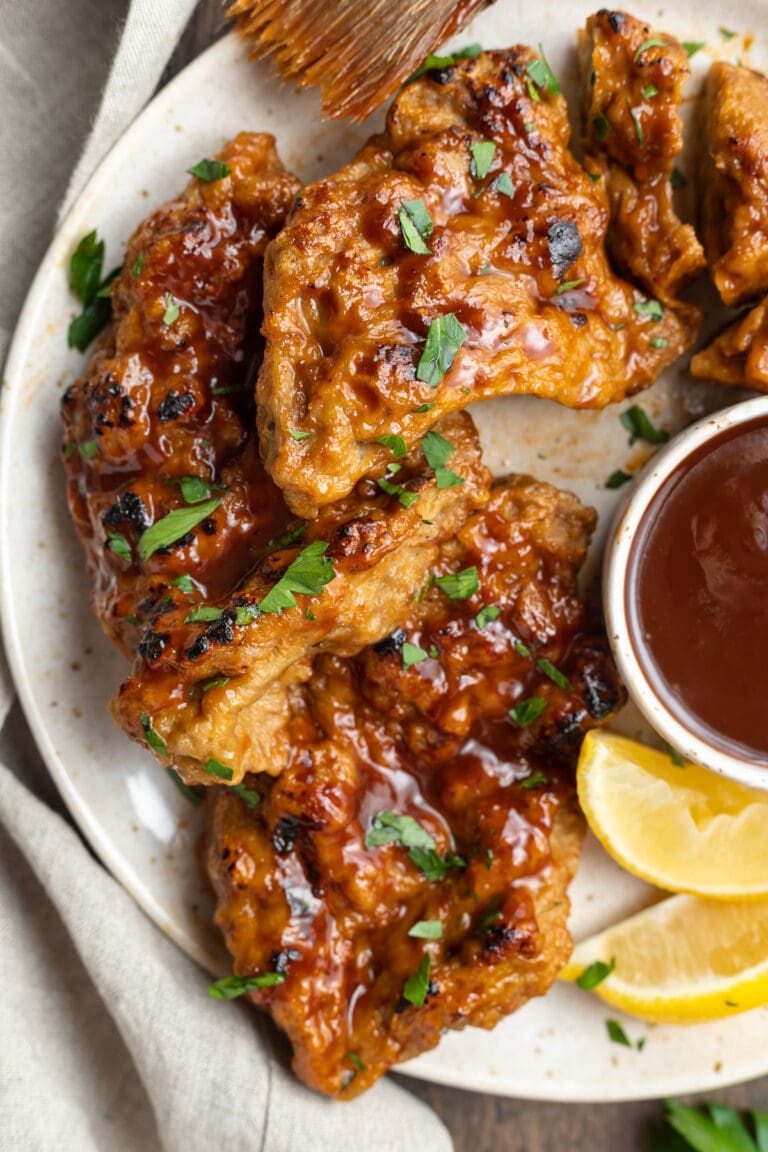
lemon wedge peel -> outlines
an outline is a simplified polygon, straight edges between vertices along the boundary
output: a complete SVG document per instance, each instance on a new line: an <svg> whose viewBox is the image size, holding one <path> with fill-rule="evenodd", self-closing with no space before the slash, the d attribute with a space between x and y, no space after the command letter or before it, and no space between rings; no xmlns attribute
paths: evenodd
<svg viewBox="0 0 768 1152"><path fill-rule="evenodd" d="M698 895L721 900L758 900L768 895L768 793L734 783L693 764L677 765L670 756L609 731L592 731L584 738L577 774L578 798L592 830L607 852L629 872L664 890Z"/></svg>

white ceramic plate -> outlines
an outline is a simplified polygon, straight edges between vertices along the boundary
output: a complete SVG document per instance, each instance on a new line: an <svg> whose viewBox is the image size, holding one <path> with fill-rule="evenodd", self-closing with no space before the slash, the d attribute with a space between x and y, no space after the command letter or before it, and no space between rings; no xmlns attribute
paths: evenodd
<svg viewBox="0 0 768 1152"><path fill-rule="evenodd" d="M12 348L2 395L2 440L0 444L0 531L3 627L16 685L38 745L74 817L100 857L144 909L188 954L213 970L228 967L209 922L210 902L197 870L197 817L152 760L113 726L106 705L126 670L91 614L83 557L68 520L60 461L59 398L82 367L82 357L66 349L66 328L76 308L65 283L68 258L79 237L96 226L107 243L106 268L118 263L129 234L149 210L184 186L186 169L242 129L274 131L285 163L308 180L342 164L373 127L322 123L315 94L299 95L275 82L268 68L251 64L232 35L209 49L157 96L100 166L50 248L33 285ZM648 1027L635 1020L623 1021L630 1038L648 1037L642 1053L609 1043L601 1002L572 987L556 986L544 999L531 1003L491 1033L471 1029L445 1037L438 1049L401 1068L408 1074L465 1088L540 1099L608 1101L708 1089L768 1072L768 1011L759 1010L726 1022L686 1028ZM572 412L532 399L507 399L476 408L488 462L496 471L523 470L568 487L599 508L603 533L617 494L605 490L604 480L613 470L639 460L642 448L629 449L615 409L604 412ZM480 41L486 47L541 41L567 92L575 89L574 35L596 3L566 0L524 4L501 0L463 33L458 42ZM580 938L652 901L656 894L615 867L594 842L588 842L573 892L572 932ZM721 37L717 26L735 21L736 12L713 0L671 0L665 5L640 3L638 13L686 40L707 40L709 48L695 56L692 98L713 55L765 64L765 45ZM673 430L708 408L732 402L735 395L693 385L682 369L675 369L641 401L653 418ZM741 0L738 31L747 34L763 27L768 8L764 0ZM624 730L641 735L641 722L625 714Z"/></svg>

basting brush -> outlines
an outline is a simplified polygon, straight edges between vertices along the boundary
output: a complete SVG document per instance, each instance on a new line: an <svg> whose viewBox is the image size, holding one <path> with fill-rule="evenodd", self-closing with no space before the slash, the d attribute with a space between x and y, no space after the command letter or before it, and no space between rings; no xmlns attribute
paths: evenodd
<svg viewBox="0 0 768 1152"><path fill-rule="evenodd" d="M461 28L476 10L494 0L232 0L227 13L243 36L252 44L254 57L272 55L282 76L300 86L321 86L323 112L329 119L347 116L361 121L390 96L443 40Z"/></svg>

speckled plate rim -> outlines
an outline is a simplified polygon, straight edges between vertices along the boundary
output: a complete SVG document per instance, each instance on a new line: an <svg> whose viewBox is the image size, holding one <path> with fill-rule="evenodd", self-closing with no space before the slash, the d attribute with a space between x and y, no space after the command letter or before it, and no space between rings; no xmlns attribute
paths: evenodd
<svg viewBox="0 0 768 1152"><path fill-rule="evenodd" d="M489 1035L472 1029L447 1036L438 1048L397 1071L454 1087L543 1100L608 1102L711 1089L768 1072L768 1011L758 1010L718 1026L703 1025L690 1029L655 1029L644 1054L607 1048L605 1059L592 1063L597 1038L607 1013L600 1003L571 987L557 986L543 999L531 1003ZM26 653L13 592L14 572L12 477L14 439L25 425L20 416L30 356L36 342L47 339L46 310L50 296L58 291L70 251L83 231L90 205L131 152L140 156L147 129L160 101L182 100L208 84L221 83L227 67L239 66L241 79L246 74L242 49L228 36L195 60L160 93L104 159L51 244L30 291L9 352L0 399L0 617L9 663L21 703L40 751L72 815L101 860L155 923L195 960L210 970L218 963L207 942L177 920L176 910L158 898L151 882L127 862L59 751L50 718L44 714ZM539 32L529 35L517 20L514 37L500 35L503 4L482 14L460 39L480 39L489 45L511 39L543 39L553 63L557 61L555 24L567 25L568 38L594 4L571 0L566 4L543 3L538 8ZM627 906L640 898L637 885L600 856L595 844L588 842L583 870L573 886L579 904L603 886L614 889L626 886L620 900ZM687 15L689 28L716 27L719 5L709 0L687 1L666 18L671 30L679 33ZM478 414L484 435L492 439L493 404ZM533 1042L538 1035L550 1047L544 1074ZM547 409L547 421L568 428L572 415ZM509 1069L521 1046L530 1052L530 1072L525 1059L513 1074ZM744 6L755 19L767 13L762 0ZM724 1068L711 1061L720 1045L728 1058ZM635 7L660 23L665 18L642 3ZM638 1021L626 1021L631 1036L648 1030ZM294 98L282 92L280 101L292 107ZM53 385L36 389L46 399Z"/></svg>

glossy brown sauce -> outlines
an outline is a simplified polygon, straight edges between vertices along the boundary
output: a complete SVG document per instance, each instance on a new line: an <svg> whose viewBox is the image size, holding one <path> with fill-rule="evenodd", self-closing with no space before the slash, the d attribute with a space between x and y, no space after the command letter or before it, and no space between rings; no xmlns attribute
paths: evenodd
<svg viewBox="0 0 768 1152"><path fill-rule="evenodd" d="M627 589L627 609L638 658L657 692L674 701L683 723L718 749L768 766L768 708L765 701L768 684L768 420L763 419L730 429L692 455L671 476L651 504L631 551Z"/></svg>

